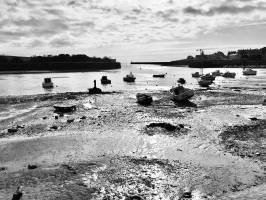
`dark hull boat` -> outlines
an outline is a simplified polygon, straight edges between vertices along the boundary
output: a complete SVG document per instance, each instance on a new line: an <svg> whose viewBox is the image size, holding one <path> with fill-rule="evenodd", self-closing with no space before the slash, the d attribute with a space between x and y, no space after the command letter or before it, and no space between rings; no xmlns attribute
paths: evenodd
<svg viewBox="0 0 266 200"><path fill-rule="evenodd" d="M101 80L101 84L104 84L102 85L107 84L111 84L111 80L108 79L107 76L102 76Z"/></svg>
<svg viewBox="0 0 266 200"><path fill-rule="evenodd" d="M49 89L54 87L54 85L51 79L52 78L44 78L44 80L42 84L42 87L46 89Z"/></svg>
<svg viewBox="0 0 266 200"><path fill-rule="evenodd" d="M202 87L208 87L214 82L211 80L203 79L201 78L198 82L198 84Z"/></svg>
<svg viewBox="0 0 266 200"><path fill-rule="evenodd" d="M201 77L200 76L200 73L198 72L194 72L196 73L192 73L192 77L197 78Z"/></svg>
<svg viewBox="0 0 266 200"><path fill-rule="evenodd" d="M165 78L165 74L154 74L153 77L156 78Z"/></svg>
<svg viewBox="0 0 266 200"><path fill-rule="evenodd" d="M247 75L245 76L252 75L256 75L257 73L257 71L253 70L249 68L250 69L244 69L243 71L243 75Z"/></svg>
<svg viewBox="0 0 266 200"><path fill-rule="evenodd" d="M190 89L186 88L183 87L183 86L180 86L170 89L171 97L172 100L178 102L186 101L187 100L193 97L194 95L194 91Z"/></svg>
<svg viewBox="0 0 266 200"><path fill-rule="evenodd" d="M131 74L125 75L127 76L122 79L126 82L135 82L136 77L132 74L132 72L129 73Z"/></svg>
<svg viewBox="0 0 266 200"><path fill-rule="evenodd" d="M223 77L228 78L235 78L236 74L237 73L231 72L225 72L223 75Z"/></svg>

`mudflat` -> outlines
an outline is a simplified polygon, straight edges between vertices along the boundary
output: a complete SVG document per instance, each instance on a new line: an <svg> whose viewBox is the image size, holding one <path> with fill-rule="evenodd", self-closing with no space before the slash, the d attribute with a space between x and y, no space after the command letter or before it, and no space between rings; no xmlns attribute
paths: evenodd
<svg viewBox="0 0 266 200"><path fill-rule="evenodd" d="M141 106L136 103L136 93L123 91L96 95L90 95L86 93L71 93L9 97L0 97L0 107L8 112L0 119L0 200L11 199L18 186L22 186L23 198L29 200L40 199L147 199L262 199L266 196L265 171L266 151L265 147L266 143L266 109L263 103L265 96L258 94L250 94L238 91L220 90L198 90L193 98L185 104L176 104L170 100L170 94L166 91L145 91L153 97L154 101L150 106ZM67 104L76 105L77 109L70 113L61 114L55 113L54 105Z"/></svg>

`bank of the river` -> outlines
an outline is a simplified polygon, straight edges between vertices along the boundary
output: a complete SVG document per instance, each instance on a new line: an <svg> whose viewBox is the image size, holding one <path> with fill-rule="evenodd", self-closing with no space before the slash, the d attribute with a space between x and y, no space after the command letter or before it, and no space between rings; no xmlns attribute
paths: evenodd
<svg viewBox="0 0 266 200"><path fill-rule="evenodd" d="M177 199L262 199L266 196L265 189L265 122L266 110L262 103L265 96L243 93L238 91L212 90L197 90L190 104L182 105L175 104L170 100L168 91L147 92L151 94L155 100L151 106L145 107L138 105L135 98L136 92L119 92L93 96L86 93L69 93L4 97L0 97L0 107L9 110L13 110L13 114L4 118L0 121L0 199L11 199L17 186L23 186L24 199L132 199ZM77 111L60 117L54 111L53 104L68 103L77 105ZM164 128L146 126L152 123L170 123L174 128L168 130ZM37 169L28 169L28 164L37 165ZM7 131L11 128L15 128L15 132Z"/></svg>

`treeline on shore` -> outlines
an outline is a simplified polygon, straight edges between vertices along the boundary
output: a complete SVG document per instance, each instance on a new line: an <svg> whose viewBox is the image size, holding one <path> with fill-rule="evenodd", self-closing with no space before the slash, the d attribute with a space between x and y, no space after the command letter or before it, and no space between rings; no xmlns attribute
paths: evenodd
<svg viewBox="0 0 266 200"><path fill-rule="evenodd" d="M0 56L0 71L37 71L41 70L43 71L47 70L52 71L89 71L109 69L114 69L121 68L121 64L114 59L107 57L100 58L98 57L90 57L84 54L71 55L67 54L61 54L57 55L37 56L27 57L5 56Z"/></svg>

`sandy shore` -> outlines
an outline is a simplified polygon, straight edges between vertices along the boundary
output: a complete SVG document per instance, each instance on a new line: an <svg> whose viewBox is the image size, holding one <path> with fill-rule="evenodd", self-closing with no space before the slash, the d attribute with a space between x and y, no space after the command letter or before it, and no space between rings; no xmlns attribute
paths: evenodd
<svg viewBox="0 0 266 200"><path fill-rule="evenodd" d="M9 97L0 97L0 107L10 114L2 117L0 125L0 200L11 199L14 192L18 186L23 186L24 199L135 199L160 199L262 199L266 196L265 173L266 150L265 152L266 107L261 104L265 97L261 95L247 94L236 91L212 91L203 90L197 91L190 104L182 105L176 105L169 98L169 93L165 91L149 92L155 100L151 106L145 107L138 105L135 98L136 92L117 92L91 96L86 93L72 93ZM77 111L57 118L52 105L62 103L69 103L77 105ZM173 130L157 127L147 127L152 123L167 123L173 125ZM28 169L28 165L37 165L36 169ZM11 128L16 128L11 134L7 131Z"/></svg>

